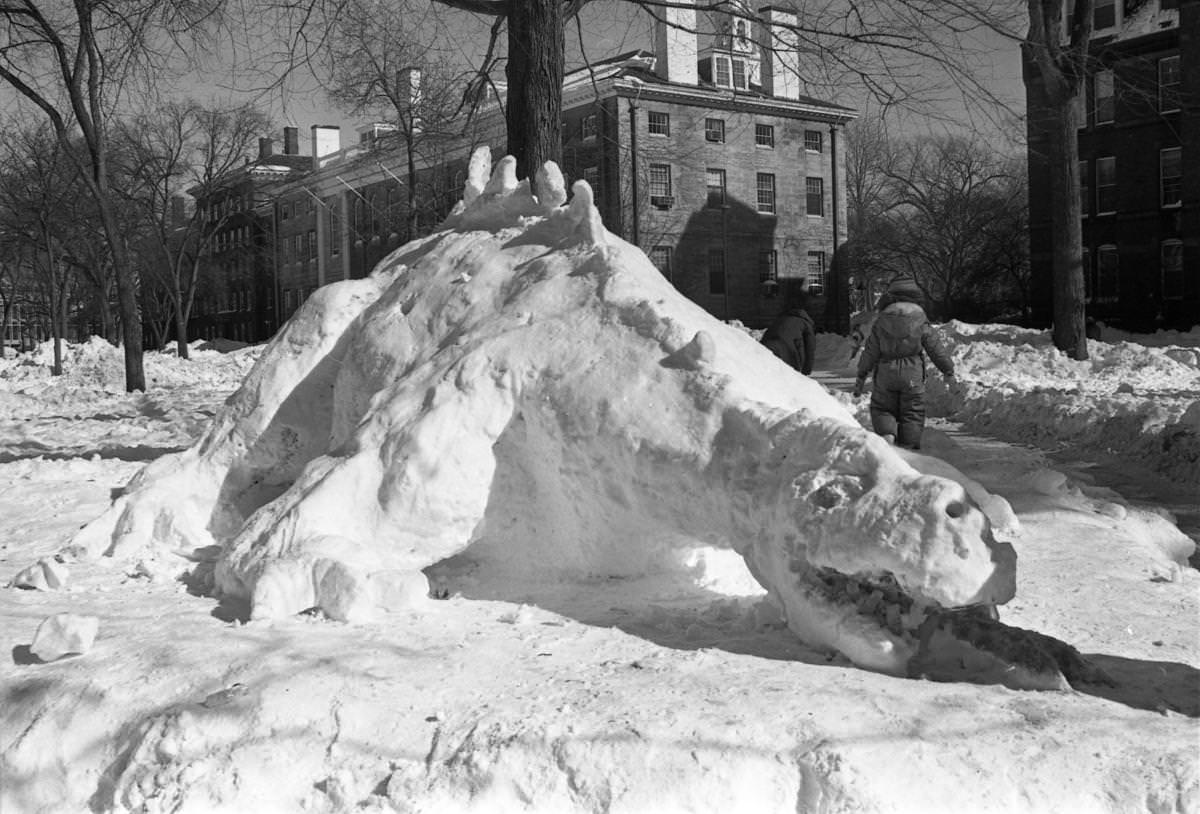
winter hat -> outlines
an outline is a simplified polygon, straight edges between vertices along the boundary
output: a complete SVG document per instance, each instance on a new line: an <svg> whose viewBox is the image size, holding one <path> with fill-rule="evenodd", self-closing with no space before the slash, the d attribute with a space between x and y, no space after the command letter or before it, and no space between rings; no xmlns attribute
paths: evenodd
<svg viewBox="0 0 1200 814"><path fill-rule="evenodd" d="M899 296L909 298L918 298L922 296L922 292L917 285L915 279L908 275L900 275L893 279L888 286L887 293L894 297Z"/></svg>

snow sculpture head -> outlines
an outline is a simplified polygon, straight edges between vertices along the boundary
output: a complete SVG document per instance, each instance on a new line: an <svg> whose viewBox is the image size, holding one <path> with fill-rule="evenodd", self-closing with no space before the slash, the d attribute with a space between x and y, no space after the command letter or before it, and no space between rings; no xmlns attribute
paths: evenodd
<svg viewBox="0 0 1200 814"><path fill-rule="evenodd" d="M487 152L474 155L463 202L439 232L397 250L368 278L321 288L278 335L204 438L192 449L147 466L105 516L82 532L77 543L96 553L219 546L215 589L251 600L255 617L273 617L319 607L333 617L354 620L422 595L421 569L468 548L491 568L573 575L641 573L663 565L673 544L718 544L735 549L785 610L789 627L812 644L835 648L867 668L903 673L925 607L1007 602L1014 590L1014 552L992 540L987 520L956 482L918 474L881 440L867 433L817 384L790 371L745 333L722 324L677 293L638 250L604 231L587 184L576 183L570 204L558 169L549 164L539 173L537 199L506 157L492 172Z"/></svg>

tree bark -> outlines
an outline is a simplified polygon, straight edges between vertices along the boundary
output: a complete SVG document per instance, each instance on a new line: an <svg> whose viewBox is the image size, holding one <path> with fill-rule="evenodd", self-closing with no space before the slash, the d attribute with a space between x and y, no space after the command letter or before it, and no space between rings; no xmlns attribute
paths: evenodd
<svg viewBox="0 0 1200 814"><path fill-rule="evenodd" d="M1084 360L1088 358L1085 312L1085 284L1082 257L1082 233L1080 187L1078 172L1078 113L1075 103L1058 105L1048 133L1049 173L1052 217L1053 317L1052 337L1055 347L1065 352L1071 359Z"/></svg>
<svg viewBox="0 0 1200 814"><path fill-rule="evenodd" d="M562 0L522 0L511 4L508 16L507 104L506 108L507 152L517 159L517 176L532 178L545 161L553 161L561 165L562 109L561 97L564 74L564 38Z"/></svg>

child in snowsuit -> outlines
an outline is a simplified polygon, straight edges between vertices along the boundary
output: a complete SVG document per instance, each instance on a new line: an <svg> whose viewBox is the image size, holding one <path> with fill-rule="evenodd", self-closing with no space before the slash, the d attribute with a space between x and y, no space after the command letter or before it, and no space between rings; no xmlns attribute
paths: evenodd
<svg viewBox="0 0 1200 814"><path fill-rule="evenodd" d="M920 303L921 293L912 278L902 277L892 281L885 296L886 306L882 308L867 339L857 366L856 396L863 392L867 376L873 374L873 384L869 410L874 431L903 447L916 450L920 448L925 419L924 397L926 372L925 365L926 353L950 384L954 381L953 361L936 340Z"/></svg>
<svg viewBox="0 0 1200 814"><path fill-rule="evenodd" d="M802 374L809 375L812 371L815 352L815 337L814 322L805 309L807 303L805 295L801 292L797 292L788 300L788 306L776 319L763 335L762 342L776 355Z"/></svg>

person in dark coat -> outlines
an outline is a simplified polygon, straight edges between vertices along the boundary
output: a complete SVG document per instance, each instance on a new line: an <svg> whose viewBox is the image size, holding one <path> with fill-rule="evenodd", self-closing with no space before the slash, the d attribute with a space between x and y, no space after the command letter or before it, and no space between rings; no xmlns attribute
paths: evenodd
<svg viewBox="0 0 1200 814"><path fill-rule="evenodd" d="M874 431L900 446L916 450L920 448L925 419L924 397L926 372L925 359L927 354L949 383L954 383L953 360L938 343L921 304L921 293L912 277L898 277L889 286L881 310L864 345L857 367L856 396L863 392L867 377L874 375L869 410Z"/></svg>
<svg viewBox="0 0 1200 814"><path fill-rule="evenodd" d="M797 292L789 298L787 306L763 335L762 342L776 355L802 374L808 375L812 372L815 353L815 329L813 320L805 309L807 304L806 295L802 292Z"/></svg>

